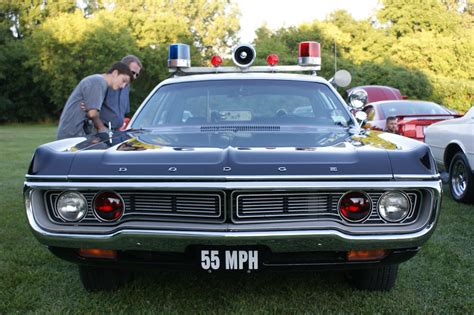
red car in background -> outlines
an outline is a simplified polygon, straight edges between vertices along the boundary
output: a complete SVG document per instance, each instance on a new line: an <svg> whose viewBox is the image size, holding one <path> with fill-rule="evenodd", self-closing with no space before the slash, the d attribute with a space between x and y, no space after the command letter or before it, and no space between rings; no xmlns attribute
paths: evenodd
<svg viewBox="0 0 474 315"><path fill-rule="evenodd" d="M367 126L371 129L380 130L384 130L386 126L386 119L389 117L394 117L397 119L398 133L401 135L412 138L417 140L424 141L424 131L426 127L434 123L444 120L462 116L463 115L454 114L443 106L430 101L401 100L390 100L386 101L382 101L369 103L363 107L363 111L367 114Z"/></svg>
<svg viewBox="0 0 474 315"><path fill-rule="evenodd" d="M405 99L408 97L401 94L400 90L392 87L387 86L373 85L368 85L364 86L358 86L347 90L348 95L351 91L360 90L364 90L367 94L367 102L370 103L379 101L390 100L400 100Z"/></svg>

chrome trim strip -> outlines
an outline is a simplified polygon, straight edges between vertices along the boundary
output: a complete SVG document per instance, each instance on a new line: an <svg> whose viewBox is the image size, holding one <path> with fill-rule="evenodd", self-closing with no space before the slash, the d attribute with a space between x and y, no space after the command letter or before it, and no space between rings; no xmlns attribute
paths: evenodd
<svg viewBox="0 0 474 315"><path fill-rule="evenodd" d="M164 182L25 182L25 186L30 188L47 189L70 189L74 190L85 189L101 189L105 187L109 189L160 189L164 190L211 189L248 189L262 190L267 189L284 190L301 189L307 190L316 189L336 189L340 190L347 189L382 189L408 188L412 189L421 188L432 188L440 191L441 184L441 180L435 181L379 181L375 182L353 181L338 182L336 181L283 181L265 182Z"/></svg>
<svg viewBox="0 0 474 315"><path fill-rule="evenodd" d="M234 175L228 176L187 176L179 175L165 176L143 175L128 176L126 175L110 175L106 176L100 175L73 175L65 176L43 175L25 175L25 179L41 180L39 179L64 180L73 180L78 179L82 180L89 179L102 179L107 180L111 179L116 180L126 179L138 180L142 179L151 180L223 180L231 181L236 180L253 180L257 179L262 181L269 180L348 180L353 179L376 180L392 179L399 180L436 180L440 179L440 174L430 175L408 175L402 174L400 175L317 175L289 175L285 176L277 175L265 175L261 176L257 175L245 176Z"/></svg>
<svg viewBox="0 0 474 315"><path fill-rule="evenodd" d="M132 176L122 175L79 175L59 176L27 175L26 174L26 179L53 179L76 180L98 179L109 180L159 180L201 180L224 181L247 180L257 180L261 181L270 180L345 180L355 179L372 180L388 180L393 179L393 175L289 175L285 176L277 175L251 175L247 176L243 175L219 176L194 176L172 175L165 176L145 175L136 175ZM420 179L424 179L423 175Z"/></svg>
<svg viewBox="0 0 474 315"><path fill-rule="evenodd" d="M394 179L397 180L439 180L441 177L439 173L432 175L416 175L404 174L394 175Z"/></svg>
<svg viewBox="0 0 474 315"><path fill-rule="evenodd" d="M30 179L43 179L47 180L50 179L67 180L67 176L63 176L49 175L32 175L26 174L25 177L27 180Z"/></svg>

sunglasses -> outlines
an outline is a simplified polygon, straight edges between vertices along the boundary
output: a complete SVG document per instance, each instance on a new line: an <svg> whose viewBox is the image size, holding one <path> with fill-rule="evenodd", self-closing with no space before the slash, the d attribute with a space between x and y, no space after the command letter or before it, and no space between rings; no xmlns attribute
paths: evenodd
<svg viewBox="0 0 474 315"><path fill-rule="evenodd" d="M131 71L132 75L133 75L134 79L138 78L139 75L140 74L134 71Z"/></svg>

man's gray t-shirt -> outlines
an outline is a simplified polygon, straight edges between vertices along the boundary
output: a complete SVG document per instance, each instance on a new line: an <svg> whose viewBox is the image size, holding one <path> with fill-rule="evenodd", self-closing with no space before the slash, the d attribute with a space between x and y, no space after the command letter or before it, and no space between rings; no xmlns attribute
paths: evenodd
<svg viewBox="0 0 474 315"><path fill-rule="evenodd" d="M82 110L80 104L84 102L87 110L94 109L100 110L100 109L105 97L107 89L107 83L104 77L100 74L95 74L82 79L67 100L60 118L57 135L57 139L61 139L68 138L85 136L84 128L84 122L86 119L86 111Z"/></svg>

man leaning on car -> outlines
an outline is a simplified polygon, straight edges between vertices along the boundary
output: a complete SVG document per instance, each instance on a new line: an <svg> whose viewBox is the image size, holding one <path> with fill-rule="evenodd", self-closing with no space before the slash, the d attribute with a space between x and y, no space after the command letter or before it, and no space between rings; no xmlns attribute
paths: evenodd
<svg viewBox="0 0 474 315"><path fill-rule="evenodd" d="M123 125L125 114L130 113L129 84L123 88L116 90L109 87L107 90L106 96L101 109L100 118L106 126L111 126L112 130L117 130ZM131 55L127 55L121 59L121 62L127 64L131 71L133 76L133 80L137 79L142 68L142 64L138 57Z"/></svg>
<svg viewBox="0 0 474 315"><path fill-rule="evenodd" d="M120 62L114 64L106 73L91 75L81 80L67 100L60 118L57 136L57 140L61 139L85 136L92 132L86 126L89 119L93 121L93 125L98 132L108 132L107 128L101 120L99 114L102 104L106 95L107 87L116 90L123 88L130 83L133 78L132 70L125 64ZM80 107L84 103L85 111Z"/></svg>

